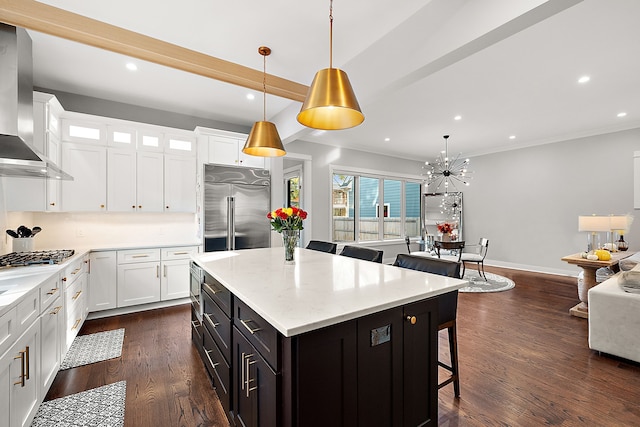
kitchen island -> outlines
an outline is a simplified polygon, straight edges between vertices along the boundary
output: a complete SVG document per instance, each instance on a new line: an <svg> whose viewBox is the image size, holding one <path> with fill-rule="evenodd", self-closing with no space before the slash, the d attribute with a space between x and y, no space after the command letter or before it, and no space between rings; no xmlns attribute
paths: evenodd
<svg viewBox="0 0 640 427"><path fill-rule="evenodd" d="M204 315L199 331L197 321L193 321L193 337L229 418L238 425L273 426L410 426L437 425L437 296L465 287L466 281L304 249L296 249L295 264L285 264L283 248L266 248L192 255L193 261L205 270L201 296Z"/></svg>

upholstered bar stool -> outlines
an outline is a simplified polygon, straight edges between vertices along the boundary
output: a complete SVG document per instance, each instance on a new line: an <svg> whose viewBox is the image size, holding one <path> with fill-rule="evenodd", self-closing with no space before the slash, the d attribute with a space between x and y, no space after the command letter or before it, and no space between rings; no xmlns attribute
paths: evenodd
<svg viewBox="0 0 640 427"><path fill-rule="evenodd" d="M460 397L460 388L458 362L457 339L457 310L458 290L437 296L439 313L438 318L438 331L447 329L449 341L450 365L438 360L438 365L451 373L446 379L438 384L439 389L451 383L453 383L455 397ZM431 257L425 257L402 254L398 254L393 266L401 267L456 278L460 278L460 263L458 262Z"/></svg>

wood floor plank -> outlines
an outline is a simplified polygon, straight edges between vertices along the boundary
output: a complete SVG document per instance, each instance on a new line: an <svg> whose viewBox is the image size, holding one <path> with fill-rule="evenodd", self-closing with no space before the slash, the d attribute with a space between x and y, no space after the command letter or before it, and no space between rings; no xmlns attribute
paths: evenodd
<svg viewBox="0 0 640 427"><path fill-rule="evenodd" d="M458 338L461 385L461 399L454 398L452 385L439 390L439 425L451 427L500 426L638 426L640 420L640 365L592 351L588 346L588 320L571 316L568 311L578 302L575 278L486 267L488 271L509 277L517 283L514 289L496 293L460 293L458 310ZM191 345L190 322L190 306L185 305L110 318L86 321L81 334L126 328L122 358L62 371L58 374L48 395L47 400L122 380L127 380L125 427L229 426L195 348ZM441 331L439 357L448 361L448 343Z"/></svg>

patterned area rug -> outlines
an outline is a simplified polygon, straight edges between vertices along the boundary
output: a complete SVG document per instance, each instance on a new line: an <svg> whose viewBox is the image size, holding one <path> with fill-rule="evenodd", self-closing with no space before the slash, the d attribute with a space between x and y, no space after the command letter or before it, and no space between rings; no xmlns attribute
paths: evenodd
<svg viewBox="0 0 640 427"><path fill-rule="evenodd" d="M119 427L124 426L125 400L126 394L126 380L42 403L30 427Z"/></svg>
<svg viewBox="0 0 640 427"><path fill-rule="evenodd" d="M63 370L98 362L121 356L125 330L123 328L115 330L85 335L80 335L75 338L61 365L60 370Z"/></svg>
<svg viewBox="0 0 640 427"><path fill-rule="evenodd" d="M473 292L477 293L490 292L498 292L508 290L514 288L515 284L511 279L495 274L489 273L485 273L487 281L482 278L477 271L467 268L465 272L464 279L470 281L469 286L459 289L459 292Z"/></svg>

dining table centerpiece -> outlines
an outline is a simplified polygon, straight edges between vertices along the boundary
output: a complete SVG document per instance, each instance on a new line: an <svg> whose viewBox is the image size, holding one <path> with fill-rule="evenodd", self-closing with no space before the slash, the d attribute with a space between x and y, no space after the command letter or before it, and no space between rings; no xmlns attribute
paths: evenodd
<svg viewBox="0 0 640 427"><path fill-rule="evenodd" d="M282 207L268 213L267 217L270 221L272 229L282 234L285 251L285 262L294 262L294 251L298 243L300 235L300 230L304 230L303 222L307 217L307 212L297 207Z"/></svg>
<svg viewBox="0 0 640 427"><path fill-rule="evenodd" d="M453 231L457 228L456 224L452 222L444 222L440 223L437 223L437 226L438 232L442 234L441 242L442 241L451 241L455 239L453 235Z"/></svg>

